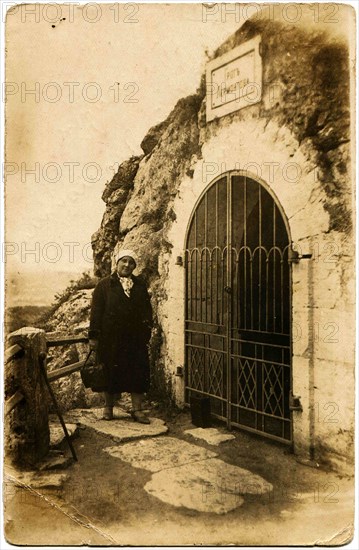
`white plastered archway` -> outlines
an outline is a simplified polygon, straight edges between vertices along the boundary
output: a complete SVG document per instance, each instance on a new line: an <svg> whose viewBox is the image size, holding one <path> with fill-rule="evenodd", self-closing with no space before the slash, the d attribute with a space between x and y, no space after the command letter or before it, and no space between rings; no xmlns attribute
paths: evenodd
<svg viewBox="0 0 359 550"><path fill-rule="evenodd" d="M323 207L325 197L318 181L316 166L301 149L290 131L271 122L258 120L237 121L221 127L202 147L203 157L193 165L193 178L183 177L173 208L177 218L168 232L167 240L173 245L171 253L161 258L168 300L160 305L159 313L166 338L166 370L173 377L176 399L180 405L184 400L184 379L175 375L177 367L184 365L184 269L176 263L176 258L183 255L187 226L196 204L210 182L229 170L246 174L261 183L272 195L281 209L292 243L302 254L307 255L311 250L311 241L327 231L329 222L327 213ZM314 370L311 346L311 291L308 285L310 281L310 261L303 260L293 265L292 276L293 361L292 370L294 395L300 395L303 411L293 413L294 443L297 451L308 454L313 443L313 431L311 415L313 398Z"/></svg>

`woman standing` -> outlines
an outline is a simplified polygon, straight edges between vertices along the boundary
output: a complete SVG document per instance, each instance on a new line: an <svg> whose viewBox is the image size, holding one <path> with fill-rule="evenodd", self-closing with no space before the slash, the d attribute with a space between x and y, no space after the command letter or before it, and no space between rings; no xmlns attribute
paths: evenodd
<svg viewBox="0 0 359 550"><path fill-rule="evenodd" d="M151 335L152 319L152 310L149 296L144 281L131 274L136 267L137 255L131 250L121 250L115 254L115 271L109 276L99 281L93 293L90 322L89 339L90 349L97 350L99 362L104 363L106 376L106 385L98 390L104 391L105 405L103 418L110 421L113 417L113 409L115 394L122 392L131 392L132 404L131 415L135 421L148 424L149 420L142 410L143 406L144 394L149 389L150 377L149 361L147 346Z"/></svg>

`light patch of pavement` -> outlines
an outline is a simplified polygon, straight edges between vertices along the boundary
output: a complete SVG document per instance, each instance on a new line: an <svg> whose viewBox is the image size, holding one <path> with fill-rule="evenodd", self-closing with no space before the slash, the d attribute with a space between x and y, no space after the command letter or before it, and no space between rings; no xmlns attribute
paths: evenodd
<svg viewBox="0 0 359 550"><path fill-rule="evenodd" d="M64 440L65 436L62 426L59 422L49 422L50 440L50 447L53 448L59 447ZM71 438L76 436L78 431L78 426L74 423L66 423L66 427L69 434Z"/></svg>
<svg viewBox="0 0 359 550"><path fill-rule="evenodd" d="M170 468L175 468L182 465L216 457L217 454L196 445L188 443L179 439L170 437L162 437L149 440L142 440L118 446L107 447L103 450L113 456L130 463L134 467L156 472Z"/></svg>
<svg viewBox="0 0 359 550"><path fill-rule="evenodd" d="M130 463L133 467L145 469L153 473L151 480L143 487L149 494L170 505L177 507L183 507L201 512L224 514L242 505L244 501L242 494L261 495L272 491L273 486L260 476L242 468L227 463L217 458L217 453L176 438L166 437L162 437L154 439L147 439L103 449L112 456Z"/></svg>
<svg viewBox="0 0 359 550"><path fill-rule="evenodd" d="M205 440L208 444L214 445L218 445L223 442L235 439L235 435L221 432L216 428L197 428L195 429L187 430L183 433L188 434L197 439Z"/></svg>
<svg viewBox="0 0 359 550"><path fill-rule="evenodd" d="M131 416L120 408L114 407L114 420L108 421L102 419L103 409L81 409L72 411L65 415L66 421L70 420L84 426L93 428L96 432L110 436L115 442L123 442L157 436L168 432L168 428L163 420L150 417L150 424L142 424L134 421Z"/></svg>
<svg viewBox="0 0 359 550"><path fill-rule="evenodd" d="M183 507L200 512L220 514L224 514L241 506L244 501L243 497L237 494L227 493L220 488L206 476L201 475L198 471L198 463L181 466L175 469L164 470L153 475L151 480L146 484L144 488L146 492L166 503L176 507Z"/></svg>
<svg viewBox="0 0 359 550"><path fill-rule="evenodd" d="M261 477L245 469L228 464L216 458L206 460L156 472L144 488L148 493L158 498L162 501L177 507L181 506L202 512L209 512L219 514L224 514L242 505L244 501L242 494L261 495L272 491L273 486Z"/></svg>

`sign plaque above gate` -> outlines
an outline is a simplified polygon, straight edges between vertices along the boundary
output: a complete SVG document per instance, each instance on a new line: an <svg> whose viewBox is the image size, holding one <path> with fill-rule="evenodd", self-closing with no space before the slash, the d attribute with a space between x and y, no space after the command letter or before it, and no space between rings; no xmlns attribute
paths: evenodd
<svg viewBox="0 0 359 550"><path fill-rule="evenodd" d="M261 100L262 90L262 62L259 49L261 37L257 36L233 49L224 55L213 60L208 63L206 69L206 116L207 122L231 113L253 104L257 103Z"/></svg>

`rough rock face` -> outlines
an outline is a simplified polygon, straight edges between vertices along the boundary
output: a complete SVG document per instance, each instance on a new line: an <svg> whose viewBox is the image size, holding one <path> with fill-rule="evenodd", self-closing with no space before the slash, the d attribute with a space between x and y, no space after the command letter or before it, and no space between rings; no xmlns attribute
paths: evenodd
<svg viewBox="0 0 359 550"><path fill-rule="evenodd" d="M156 125L150 129L145 137L141 143L141 147L145 155L149 155L153 150L160 140L163 133L169 122L169 119L168 119Z"/></svg>
<svg viewBox="0 0 359 550"><path fill-rule="evenodd" d="M47 325L47 331L59 332L68 335L70 326L72 335L87 333L92 293L92 288L83 290L75 291L69 299L58 307ZM51 383L62 411L77 407L87 407L102 404L102 399L101 395L94 393L90 390L85 388L81 379L80 373L77 372ZM47 363L47 370L51 371L85 359L88 351L88 346L82 343L50 348ZM52 405L49 400L50 409Z"/></svg>
<svg viewBox="0 0 359 550"><path fill-rule="evenodd" d="M106 204L106 209L100 229L92 236L95 267L95 275L101 277L108 275L111 270L111 255L115 246L137 249L140 258L138 270L148 281L152 298L155 325L150 348L153 374L155 381L153 385L157 390L157 395L167 393L168 385L160 360L160 349L163 335L156 314L158 301L166 299L158 272L158 259L161 252L167 251L170 246L166 240L166 232L174 218L171 205L177 193L179 183L184 174L190 174L192 158L200 158L198 115L204 93L202 88L197 94L179 100L175 107L166 120L150 129L141 145L145 153L145 157L133 157L121 164L117 173L106 187L102 197Z"/></svg>
<svg viewBox="0 0 359 550"><path fill-rule="evenodd" d="M157 271L157 259L160 249L166 246L164 234L166 224L172 220L171 203L177 192L177 184L185 172L189 170L192 156L200 154L197 118L204 92L199 93L180 100L165 121L151 128L141 144L145 153L145 157L134 157L122 163L113 179L108 183L102 196L106 204L106 210L100 228L92 237L96 275L102 277L109 274L111 266L110 257L116 243L128 247L133 245L139 253L141 259L140 270L153 277Z"/></svg>
<svg viewBox="0 0 359 550"><path fill-rule="evenodd" d="M102 196L102 200L106 203L106 210L102 220L101 227L92 237L92 243L95 265L100 267L94 270L100 276L109 273L111 265L111 252L118 239L118 228L120 219L129 198L133 186L133 182L136 175L141 157L132 157L123 163L122 163L112 180L107 184Z"/></svg>

